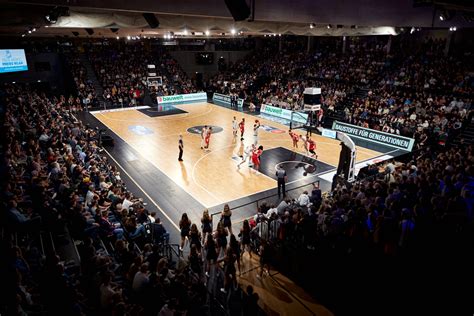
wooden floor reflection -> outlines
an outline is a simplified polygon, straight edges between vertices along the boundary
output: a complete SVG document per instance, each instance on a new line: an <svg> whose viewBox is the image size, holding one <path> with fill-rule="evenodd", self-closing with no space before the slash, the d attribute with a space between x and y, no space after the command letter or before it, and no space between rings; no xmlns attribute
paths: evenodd
<svg viewBox="0 0 474 316"><path fill-rule="evenodd" d="M306 292L292 281L282 274L274 270L268 275L258 278L257 275L259 271L259 257L253 254L251 259L246 252L242 258L241 267L242 275L237 279L241 287L244 291L249 283L254 288L254 292L258 294L259 298L259 305L267 315L286 315L291 316L295 315L302 316L307 315L332 316L333 313L310 297Z"/></svg>

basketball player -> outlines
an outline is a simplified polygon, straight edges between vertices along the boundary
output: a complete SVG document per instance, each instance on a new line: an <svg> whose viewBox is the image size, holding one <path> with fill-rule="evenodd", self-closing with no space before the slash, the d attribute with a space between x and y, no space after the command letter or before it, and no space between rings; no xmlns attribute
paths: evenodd
<svg viewBox="0 0 474 316"><path fill-rule="evenodd" d="M201 138L201 147L199 148L204 149L205 145L205 138L207 133L208 127L206 124L202 129L200 134Z"/></svg>
<svg viewBox="0 0 474 316"><path fill-rule="evenodd" d="M260 126L260 124L259 120L255 120L255 123L253 127L254 139L254 143L257 144L258 142L258 130Z"/></svg>
<svg viewBox="0 0 474 316"><path fill-rule="evenodd" d="M241 133L241 137L243 137L245 129L245 118L242 118L241 122L239 124L240 131Z"/></svg>
<svg viewBox="0 0 474 316"><path fill-rule="evenodd" d="M301 135L299 136L300 138L303 142L304 149L305 153L307 156L309 155L308 150L308 141L307 143L308 137L306 136Z"/></svg>
<svg viewBox="0 0 474 316"><path fill-rule="evenodd" d="M260 157L263 152L263 146L261 145L257 148L259 149L254 149L252 153L252 160L253 166L255 170L255 171L259 171L260 163Z"/></svg>
<svg viewBox="0 0 474 316"><path fill-rule="evenodd" d="M205 148L208 149L209 149L209 145L212 132L212 127L209 127L207 130L205 138Z"/></svg>
<svg viewBox="0 0 474 316"><path fill-rule="evenodd" d="M184 160L182 159L184 147L183 138L181 134L180 133L178 142L179 154L178 161L182 162Z"/></svg>
<svg viewBox="0 0 474 316"><path fill-rule="evenodd" d="M235 115L233 118L232 125L233 137L236 138L237 136L238 125Z"/></svg>
<svg viewBox="0 0 474 316"><path fill-rule="evenodd" d="M315 151L316 147L316 142L309 137L308 138L308 150L310 154L311 152L311 157L317 159L317 155Z"/></svg>
<svg viewBox="0 0 474 316"><path fill-rule="evenodd" d="M298 149L298 144L299 138L298 134L294 132L290 129L289 131L289 135L292 140L293 144L293 148L294 150Z"/></svg>
<svg viewBox="0 0 474 316"><path fill-rule="evenodd" d="M238 165L238 169L240 169L240 166L247 161L248 158L249 167L251 167L252 161L251 156L254 150L255 150L255 146L253 143L245 148L243 155L242 160ZM243 143L243 137L242 140L242 145Z"/></svg>
<svg viewBox="0 0 474 316"><path fill-rule="evenodd" d="M244 138L241 138L240 140L240 144L239 148L237 152L237 156L241 158L242 160L244 156L245 147L244 149Z"/></svg>

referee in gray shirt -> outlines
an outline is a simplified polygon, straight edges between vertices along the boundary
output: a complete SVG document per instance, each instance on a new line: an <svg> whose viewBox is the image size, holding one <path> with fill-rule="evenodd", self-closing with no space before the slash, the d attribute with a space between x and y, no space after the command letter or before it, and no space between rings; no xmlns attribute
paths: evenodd
<svg viewBox="0 0 474 316"><path fill-rule="evenodd" d="M278 165L276 172L277 181L278 185L278 197L281 198L281 192L283 193L283 197L286 197L285 184L287 180L287 178L286 171L282 168L279 166Z"/></svg>

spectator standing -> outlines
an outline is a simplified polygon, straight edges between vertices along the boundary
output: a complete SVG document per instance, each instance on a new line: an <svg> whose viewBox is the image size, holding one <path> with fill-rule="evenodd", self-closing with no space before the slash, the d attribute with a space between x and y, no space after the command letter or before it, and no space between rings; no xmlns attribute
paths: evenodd
<svg viewBox="0 0 474 316"><path fill-rule="evenodd" d="M230 235L234 232L232 232L232 227L231 218L232 212L228 204L224 204L224 209L221 214L221 220L224 228L228 230L229 235Z"/></svg>
<svg viewBox="0 0 474 316"><path fill-rule="evenodd" d="M284 199L286 197L285 184L287 181L287 175L285 170L279 165L278 166L276 172L277 181L278 187L278 196L280 199L282 194L283 196Z"/></svg>

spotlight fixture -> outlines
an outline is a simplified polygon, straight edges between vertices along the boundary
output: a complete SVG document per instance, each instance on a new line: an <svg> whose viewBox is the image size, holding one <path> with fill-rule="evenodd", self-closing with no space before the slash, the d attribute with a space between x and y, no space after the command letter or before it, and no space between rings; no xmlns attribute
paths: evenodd
<svg viewBox="0 0 474 316"><path fill-rule="evenodd" d="M281 33L280 33L277 35L281 37Z"/></svg>
<svg viewBox="0 0 474 316"><path fill-rule="evenodd" d="M28 34L31 34L33 32L30 30L28 30Z"/></svg>
<svg viewBox="0 0 474 316"><path fill-rule="evenodd" d="M439 20L442 21L449 21L453 17L454 13L453 11L443 10L442 10L439 15Z"/></svg>
<svg viewBox="0 0 474 316"><path fill-rule="evenodd" d="M116 39L119 40L121 38L118 36L116 36Z"/></svg>
<svg viewBox="0 0 474 316"><path fill-rule="evenodd" d="M32 32L35 32L36 30L36 28L34 28L33 27Z"/></svg>
<svg viewBox="0 0 474 316"><path fill-rule="evenodd" d="M236 33L236 31L233 27L230 32L231 32L232 35L235 35Z"/></svg>
<svg viewBox="0 0 474 316"><path fill-rule="evenodd" d="M449 31L454 32L452 31L457 31L457 27L455 26L453 26L449 28Z"/></svg>
<svg viewBox="0 0 474 316"><path fill-rule="evenodd" d="M206 36L209 36L210 33L209 30L206 30L205 33Z"/></svg>
<svg viewBox="0 0 474 316"><path fill-rule="evenodd" d="M327 29L330 29L332 27L329 23L327 26Z"/></svg>
<svg viewBox="0 0 474 316"><path fill-rule="evenodd" d="M27 34L22 34L21 37L25 37L26 35Z"/></svg>
<svg viewBox="0 0 474 316"><path fill-rule="evenodd" d="M64 16L69 16L69 9L68 7L64 7L56 6L50 10L45 16L45 20L49 23L51 24L55 24L59 18L59 17Z"/></svg>
<svg viewBox="0 0 474 316"><path fill-rule="evenodd" d="M310 26L310 30L311 29L315 28L315 24L314 23L310 23L309 28Z"/></svg>
<svg viewBox="0 0 474 316"><path fill-rule="evenodd" d="M127 36L127 40L130 40L131 38L131 36Z"/></svg>
<svg viewBox="0 0 474 316"><path fill-rule="evenodd" d="M410 34L413 34L415 32L415 28L413 26L410 30Z"/></svg>
<svg viewBox="0 0 474 316"><path fill-rule="evenodd" d="M188 33L187 29L184 29L183 33L186 37L188 34Z"/></svg>

